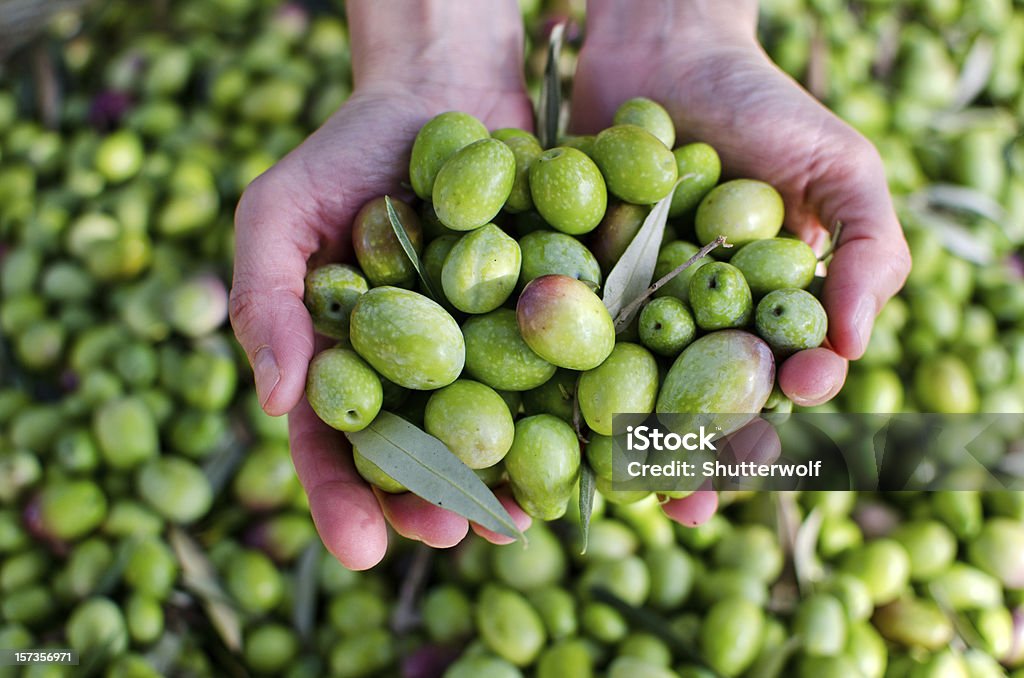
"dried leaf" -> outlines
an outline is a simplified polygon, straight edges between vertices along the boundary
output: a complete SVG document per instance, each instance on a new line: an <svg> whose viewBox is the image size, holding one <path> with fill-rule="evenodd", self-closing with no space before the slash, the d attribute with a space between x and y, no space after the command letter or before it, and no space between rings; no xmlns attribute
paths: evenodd
<svg viewBox="0 0 1024 678"><path fill-rule="evenodd" d="M586 553L588 547L589 527L593 506L593 502L595 491L595 475L593 470L588 463L584 463L581 469L579 493L579 502L580 524L582 547L580 553L582 555Z"/></svg>
<svg viewBox="0 0 1024 678"><path fill-rule="evenodd" d="M989 196L977 190L968 187L951 184L934 184L913 194L907 198L910 205L917 209L925 209L936 208L954 210L972 213L995 222L1000 222L1006 218L1006 211L1000 203Z"/></svg>
<svg viewBox="0 0 1024 678"><path fill-rule="evenodd" d="M669 194L655 205L644 221L641 227L608 275L605 281L603 301L612 317L616 317L624 306L644 292L652 280L675 186Z"/></svg>
<svg viewBox="0 0 1024 678"><path fill-rule="evenodd" d="M556 25L552 28L549 38L547 56L538 109L538 121L537 128L542 148L551 148L557 144L561 111L561 81L559 71L560 52L564 36L565 22Z"/></svg>
<svg viewBox="0 0 1024 678"><path fill-rule="evenodd" d="M217 581L215 569L198 545L183 530L173 526L169 533L169 542L182 568L184 587L199 597L210 621L227 648L235 652L240 652L242 644L242 625L237 613Z"/></svg>
<svg viewBox="0 0 1024 678"><path fill-rule="evenodd" d="M508 513L492 492L475 473L451 452L441 441L394 414L382 411L366 429L346 434L351 443L358 448L361 454L387 474L417 495L433 504L454 512L493 531L511 538L519 538L523 536Z"/></svg>
<svg viewBox="0 0 1024 678"><path fill-rule="evenodd" d="M443 300L442 296L433 286L417 253L408 236L406 231L393 207L390 196L385 196L385 202L389 220L403 250L416 271L427 295L433 300L439 303Z"/></svg>

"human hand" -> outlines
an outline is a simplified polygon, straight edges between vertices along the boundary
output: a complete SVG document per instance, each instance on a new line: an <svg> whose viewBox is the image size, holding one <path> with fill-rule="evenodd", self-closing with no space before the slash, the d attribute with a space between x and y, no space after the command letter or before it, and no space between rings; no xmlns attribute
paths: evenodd
<svg viewBox="0 0 1024 678"><path fill-rule="evenodd" d="M910 267L909 252L892 205L880 156L869 142L825 108L773 64L755 40L757 2L749 0L719 0L712 4L689 0L644 0L643 7L615 0L589 0L588 32L578 63L572 102L574 132L593 133L609 125L616 108L630 97L645 96L663 104L672 115L680 141L705 141L718 151L727 175L760 179L774 185L785 199L787 228L813 246L821 246L827 232L839 221L843 226L824 286L823 301L830 320L826 346L793 354L780 366L779 383L786 395L799 405L816 405L835 397L845 380L848 361L863 355L875 317L887 300L902 287Z"/></svg>
<svg viewBox="0 0 1024 678"><path fill-rule="evenodd" d="M437 113L455 109L475 115L491 128L532 126L532 112L521 75L522 27L516 3L418 2L411 0L390 3L348 2L355 90L344 106L301 145L255 181L244 194L236 212L236 254L230 321L253 366L260 404L270 415L290 413L289 432L294 466L308 496L314 523L327 548L349 569L367 569L381 560L387 548L387 522L400 534L440 548L456 544L469 532L467 520L410 494L390 495L372 489L356 472L346 438L320 421L303 397L307 367L314 353L329 344L315 339L311 319L303 303L304 278L309 267L352 258L350 228L355 215L365 202L382 195L407 196L409 151L418 128ZM522 530L530 520L507 496L501 499ZM495 541L504 539L474 526L477 531ZM404 26L398 40L393 37L398 26Z"/></svg>

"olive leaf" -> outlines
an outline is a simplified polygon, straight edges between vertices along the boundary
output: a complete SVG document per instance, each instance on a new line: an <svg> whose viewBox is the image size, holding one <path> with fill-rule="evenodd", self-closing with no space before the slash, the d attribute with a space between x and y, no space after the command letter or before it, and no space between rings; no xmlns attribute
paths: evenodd
<svg viewBox="0 0 1024 678"><path fill-rule="evenodd" d="M926 209L937 208L972 213L995 222L1002 222L1006 217L1006 211L999 202L977 189L951 184L933 184L906 197L908 204L915 209Z"/></svg>
<svg viewBox="0 0 1024 678"><path fill-rule="evenodd" d="M965 107L981 94L988 82L995 63L995 43L986 36L980 36L975 39L963 60L963 64L956 86L952 109L957 110Z"/></svg>
<svg viewBox="0 0 1024 678"><path fill-rule="evenodd" d="M188 534L176 527L171 527L169 534L169 542L182 568L184 587L200 599L210 621L227 648L235 652L240 652L242 645L242 628L238 613L230 603L229 597L224 593L216 579L215 569L201 549Z"/></svg>
<svg viewBox="0 0 1024 678"><path fill-rule="evenodd" d="M539 138L542 148L551 148L557 144L561 111L561 82L558 65L565 27L565 23L559 23L552 28L549 38L544 76L539 99L537 127Z"/></svg>
<svg viewBox="0 0 1024 678"><path fill-rule="evenodd" d="M584 555L588 547L589 528L595 491L595 473L588 463L584 462L581 467L579 494L579 504L581 539L582 543L580 555Z"/></svg>
<svg viewBox="0 0 1024 678"><path fill-rule="evenodd" d="M295 588L292 615L293 626L299 637L305 641L310 641L316 620L318 573L324 550L322 543L317 540L312 540L300 555L295 570Z"/></svg>
<svg viewBox="0 0 1024 678"><path fill-rule="evenodd" d="M675 190L675 185L671 192L655 205L644 221L641 227L606 278L602 300L612 317L616 317L625 305L643 293L652 280L673 194Z"/></svg>
<svg viewBox="0 0 1024 678"><path fill-rule="evenodd" d="M825 573L824 567L817 555L816 547L824 517L820 509L815 508L807 516L797 529L793 544L793 564L799 588L805 595L811 592L814 584L822 579Z"/></svg>
<svg viewBox="0 0 1024 678"><path fill-rule="evenodd" d="M410 491L431 503L456 513L493 531L511 538L522 538L522 534L509 514L492 492L475 473L451 452L441 441L396 415L382 411L366 429L345 434L364 457Z"/></svg>
<svg viewBox="0 0 1024 678"><path fill-rule="evenodd" d="M407 232L393 206L390 196L385 196L385 203L390 223L397 238L402 248L421 280L425 293L433 300L439 303L443 298L433 286L412 243L409 238Z"/></svg>

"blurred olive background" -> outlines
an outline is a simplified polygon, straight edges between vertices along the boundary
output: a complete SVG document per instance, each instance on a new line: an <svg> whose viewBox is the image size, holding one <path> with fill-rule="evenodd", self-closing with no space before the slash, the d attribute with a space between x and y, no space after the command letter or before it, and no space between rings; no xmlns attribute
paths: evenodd
<svg viewBox="0 0 1024 678"><path fill-rule="evenodd" d="M0 0L0 33L6 58L0 64L0 648L76 648L81 666L0 667L0 675L219 676L228 675L470 677L680 676L941 677L1024 676L1024 496L1021 492L723 494L721 512L701 528L684 528L665 519L654 498L597 497L586 555L580 555L578 516L530 529L528 546L495 547L473 537L452 551L434 552L395 537L387 560L368 574L346 571L320 546L290 462L285 423L258 410L248 366L225 321L233 247L232 210L245 185L298 143L344 102L351 89L347 33L341 1L211 0L103 0L27 22L41 26L33 39L12 41L14 0ZM1024 86L1024 2L1007 0L764 0L759 31L775 61L879 146L915 259L908 287L884 309L866 357L853 366L844 392L821 411L1024 412ZM560 20L571 21L560 63L567 91L585 20L581 2L523 0L530 91L538 93L547 32ZM988 458L1024 457L1019 416L984 440Z"/></svg>

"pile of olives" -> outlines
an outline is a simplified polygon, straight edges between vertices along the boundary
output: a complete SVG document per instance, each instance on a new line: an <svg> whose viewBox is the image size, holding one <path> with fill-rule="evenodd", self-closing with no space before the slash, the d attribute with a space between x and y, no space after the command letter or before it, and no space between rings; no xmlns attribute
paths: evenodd
<svg viewBox="0 0 1024 678"><path fill-rule="evenodd" d="M676 135L667 111L654 101L638 98L623 103L612 126L592 137L575 137L544 151L533 134L517 129L489 130L470 114L445 112L426 122L413 143L409 168L410 185L423 202L417 210L404 201L377 198L364 205L353 223L353 247L359 267L331 263L309 272L305 297L318 331L342 342L312 359L306 393L319 418L340 431L362 431L385 406L414 421L492 484L506 476L517 500L531 516L551 520L564 514L581 465L578 435L588 441L586 453L604 491L609 489L612 416L619 413L756 413L767 405L775 384L775 359L822 344L827 330L826 312L808 288L814 281L818 260L808 244L780 235L784 211L781 196L765 182L739 178L719 184L721 165L715 149L701 142L670 150ZM664 283L628 328L620 331L598 292L657 201L666 199L672 221L658 255L653 277L658 280L695 256L693 264ZM356 467L369 480L389 493L404 490L355 448ZM389 217L389 204L418 262L409 257ZM701 257L699 249L721 236L730 244ZM574 406L589 432L573 428ZM771 407L781 407L786 398L776 390Z"/></svg>
<svg viewBox="0 0 1024 678"><path fill-rule="evenodd" d="M637 126L656 137L610 135L596 153L594 138L564 138L561 153L516 130L481 131L481 125L462 119L468 135L461 147L491 138L511 150L515 169L510 191L487 220L461 199L464 183L452 169L434 194L445 153L433 142L420 151L409 181L418 202L392 201L435 291L433 299L397 244L381 200L361 215L358 267L334 266L312 273L306 302L316 311L319 332L340 340L338 363L364 365L379 383L382 405L441 437L492 485L528 477L521 501L542 518L568 508L563 519L533 525L528 545L495 546L471 536L458 549L431 551L394 537L387 558L371 573L348 572L320 546L289 457L286 423L260 411L248 377L249 367L224 320L233 248L232 212L243 188L342 105L350 92L349 53L341 2L282 3L272 0L183 0L177 3L111 1L80 15L61 14L41 39L47 58L30 62L25 51L0 65L0 649L79 650L82 664L0 668L0 676L347 676L515 677L524 675L1022 677L1021 493L722 493L720 513L698 529L669 522L655 498L611 491L606 414L640 398L602 386L656 368L655 409L673 363L703 340L740 331L772 361L792 350L757 326L757 303L776 287L815 289L813 257L801 242L766 231L742 247L741 232L726 233L736 248L714 250L656 292L626 329L596 351L589 340L527 344L515 308L526 287L547 275L563 275L554 288L536 285L535 301L571 288L607 329L600 297L608 276L651 209L680 176L654 277L658 280L724 231L698 229L700 201L732 184L770 206L775 198L765 185L727 182L720 186L715 150L699 143L678 148L642 182L634 169L602 167L621 145L638 137L665 160L670 128L648 102L631 102L614 123ZM1024 411L1020 267L1012 258L1024 242L1024 162L1018 137L1024 120L1024 7L1009 0L908 0L907 3L763 0L760 33L771 55L880 147L916 262L906 291L883 311L865 360L852 364L847 388L822 410ZM452 383L405 387L363 355L351 336L351 309L361 297L436 303L457 324L465 360ZM751 295L745 328L712 329L701 326L691 281L720 263L739 269ZM575 470L561 469L551 477L524 476L547 448L576 451L566 462L591 464L601 491L596 494L586 553L579 541ZM523 0L528 25L528 73L540 76L550 24L569 15L582 21L582 2ZM992 47L992 69L965 109L956 85L975 45ZM477 291L472 258L495 247L497 278L519 251L518 274ZM967 202L919 209L936 182L974 191ZM491 439L464 437L466 415L488 404ZM568 30L561 71L568 88L580 31ZM986 448L993 459L1020 444L1003 426ZM36 107L40 91L54 92L34 75L50 60L58 98ZM357 454L360 472L384 490L402 491ZM563 201L552 196L575 188L605 184L604 204L593 194ZM561 170L579 167L581 154L598 167L583 179L566 182ZM546 156L535 195L528 160ZM335 408L343 427L372 415ZM507 182L508 152L487 142ZM794 267L781 280L763 277L783 260ZM445 282L445 261L462 244L460 262ZM522 428L533 442L509 459ZM592 351L597 367L567 362ZM789 407L773 392L764 407ZM481 311L512 284L494 310Z"/></svg>
<svg viewBox="0 0 1024 678"><path fill-rule="evenodd" d="M628 505L600 505L594 516L584 554L565 523L535 523L527 532L529 547L469 541L455 550L455 573L438 572L439 582L427 588L421 607L428 644L412 656L424 664L446 660L453 645L460 651L444 677L586 676L692 678L747 676L849 677L1000 676L1024 666L1023 607L1024 504L1019 493L892 493L882 497L843 492L807 492L796 494L725 493L721 512L700 527L688 528L668 520L653 497Z"/></svg>

